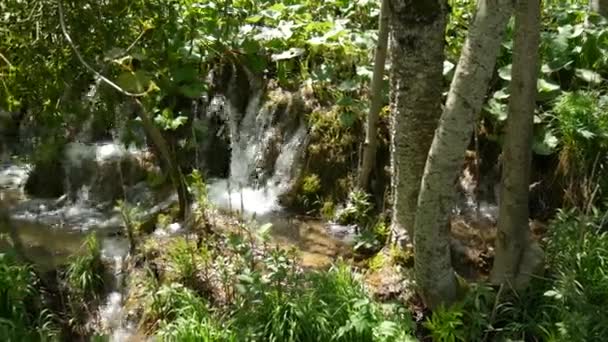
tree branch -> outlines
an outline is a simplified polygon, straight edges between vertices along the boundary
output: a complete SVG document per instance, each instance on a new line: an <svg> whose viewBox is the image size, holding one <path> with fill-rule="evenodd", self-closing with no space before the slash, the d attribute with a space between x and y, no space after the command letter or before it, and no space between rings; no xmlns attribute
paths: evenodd
<svg viewBox="0 0 608 342"><path fill-rule="evenodd" d="M121 87L100 73L91 66L86 62L73 42L73 41L67 30L65 22L62 0L58 0L58 4L60 24L64 37L83 66L101 80L105 83L119 92L124 95L131 97L142 97L148 94L146 92L142 93L132 93L125 90Z"/></svg>
<svg viewBox="0 0 608 342"><path fill-rule="evenodd" d="M12 65L8 59L1 53L0 54L0 59L1 59L10 67L12 67Z"/></svg>

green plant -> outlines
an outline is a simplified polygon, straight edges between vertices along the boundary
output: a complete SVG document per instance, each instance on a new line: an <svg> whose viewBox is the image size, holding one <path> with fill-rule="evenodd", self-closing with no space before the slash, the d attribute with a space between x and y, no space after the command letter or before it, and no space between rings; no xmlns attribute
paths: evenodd
<svg viewBox="0 0 608 342"><path fill-rule="evenodd" d="M86 239L82 246L80 254L71 257L66 272L66 280L68 288L73 294L81 299L88 299L97 298L103 289L103 276L105 269L101 256L101 247L98 239L94 234L90 234Z"/></svg>
<svg viewBox="0 0 608 342"><path fill-rule="evenodd" d="M346 206L341 210L338 211L337 216L337 221L341 224L355 224L362 228L366 228L370 220L370 214L372 209L372 205L370 201L369 196L366 192L359 190L354 190L350 192Z"/></svg>
<svg viewBox="0 0 608 342"><path fill-rule="evenodd" d="M167 253L169 263L169 267L172 272L172 279L183 283L189 286L195 286L198 282L198 263L199 257L195 249L194 243L189 241L186 238L180 237L174 240L167 249L166 253Z"/></svg>
<svg viewBox="0 0 608 342"><path fill-rule="evenodd" d="M39 291L40 285L39 279L32 267L18 263L11 254L0 253L0 339L7 341L52 341L60 335L56 325L56 316L44 306L46 301L43 294Z"/></svg>
<svg viewBox="0 0 608 342"><path fill-rule="evenodd" d="M434 311L431 317L424 322L424 326L430 331L434 341L443 342L447 342L466 341L464 337L465 331L465 326L463 320L463 312L461 306L455 306L448 308L441 306Z"/></svg>

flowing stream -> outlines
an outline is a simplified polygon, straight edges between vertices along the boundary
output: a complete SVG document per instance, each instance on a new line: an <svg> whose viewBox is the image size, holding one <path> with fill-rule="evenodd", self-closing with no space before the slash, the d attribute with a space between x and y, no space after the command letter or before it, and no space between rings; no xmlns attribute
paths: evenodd
<svg viewBox="0 0 608 342"><path fill-rule="evenodd" d="M71 143L66 146L63 161L65 195L54 199L28 198L23 191L30 169L29 165L7 164L0 167L0 201L9 208L20 240L26 250L28 258L45 270L52 270L65 264L69 256L77 252L88 234L96 233L102 245L102 257L111 268L105 302L99 309L98 320L103 333L108 334L111 341L127 341L136 329L127 322L123 302L125 295L124 265L128 252L128 243L124 237L121 217L115 206L116 200L125 198L131 203L137 203L144 209L141 218L153 217L176 202L176 195L155 193L146 184L140 161L145 158L146 152L135 148L126 148L112 140L94 143ZM308 137L306 125L301 117L293 114L288 100L286 106L264 104L262 88L250 79L252 91L245 109L241 112L226 97L219 95L210 102L221 104L221 113L230 138L230 169L228 178L211 180L208 185L208 195L211 203L223 210L238 213L253 224L273 223L272 234L277 243L296 247L300 250L304 266L317 267L329 264L337 255L347 253L346 245L352 241L354 231L319 221L294 217L284 211L279 202L280 196L291 189L301 168ZM180 223L173 223L165 233L181 229ZM207 114L217 113L217 108L211 108ZM0 245L0 251L9 247Z"/></svg>

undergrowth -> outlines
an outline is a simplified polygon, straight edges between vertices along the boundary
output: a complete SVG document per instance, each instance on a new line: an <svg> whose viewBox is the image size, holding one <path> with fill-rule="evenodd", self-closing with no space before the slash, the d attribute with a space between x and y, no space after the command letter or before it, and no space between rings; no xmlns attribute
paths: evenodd
<svg viewBox="0 0 608 342"><path fill-rule="evenodd" d="M239 232L219 233L208 237L198 246L184 238L176 238L173 242L160 246L165 252L156 259L147 261L159 270L159 282L155 281L153 275L147 281L143 312L141 319L143 329L164 340L177 341L408 341L413 331L413 324L407 309L400 305L381 304L372 299L354 270L345 264L338 264L328 271L317 271L305 272L299 267L295 256L291 251L267 245L263 236L242 226ZM194 285L189 279L196 273L199 284ZM201 294L200 287L207 287L208 291Z"/></svg>
<svg viewBox="0 0 608 342"><path fill-rule="evenodd" d="M469 291L465 300L451 307L437 309L424 325L436 341L501 341L508 340L553 341L604 341L608 333L608 275L605 270L608 259L608 233L606 229L606 215L598 213L587 216L573 210L560 212L550 226L546 244L547 262L547 270L545 276L535 279L527 290L517 293L512 293L506 289L497 289L484 285L475 285Z"/></svg>
<svg viewBox="0 0 608 342"><path fill-rule="evenodd" d="M5 341L50 341L55 339L59 333L54 314L47 308L46 301L40 287L40 281L33 268L27 265L20 263L10 254L0 253L0 340Z"/></svg>

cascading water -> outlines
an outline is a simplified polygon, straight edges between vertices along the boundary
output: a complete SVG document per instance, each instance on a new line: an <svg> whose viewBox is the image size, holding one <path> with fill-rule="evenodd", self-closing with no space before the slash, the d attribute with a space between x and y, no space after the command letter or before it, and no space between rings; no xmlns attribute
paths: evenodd
<svg viewBox="0 0 608 342"><path fill-rule="evenodd" d="M230 115L231 147L230 175L228 179L217 180L210 185L209 196L212 202L225 209L242 211L246 214L262 215L281 209L278 200L279 196L287 191L296 175L298 162L301 157L308 136L306 126L302 124L280 143L276 143L275 139L282 134L275 127L265 124L271 121L269 109L259 109L259 95L256 94L255 99L251 101L240 124L235 120L238 116ZM268 162L268 149L276 149L275 161L267 170L262 164Z"/></svg>
<svg viewBox="0 0 608 342"><path fill-rule="evenodd" d="M278 91L288 104L284 106L270 103L262 103L263 93L260 86L253 76L247 73L251 90L251 94L244 113L223 96L212 99L212 104L221 101L229 131L231 148L229 178L212 181L209 187L209 197L212 202L225 209L241 211L249 215L263 215L280 209L278 198L289 189L297 175L299 163L306 145L307 133L306 124L291 112L292 95ZM234 91L235 87L229 87L229 91Z"/></svg>
<svg viewBox="0 0 608 342"><path fill-rule="evenodd" d="M119 240L115 239L105 239L101 257L108 261L112 268L112 284L104 305L100 309L99 314L99 318L102 331L107 332L110 342L120 342L128 340L133 334L136 329L127 322L126 317L125 309L123 305L124 277L123 272L124 261L128 251L128 243L123 239Z"/></svg>

